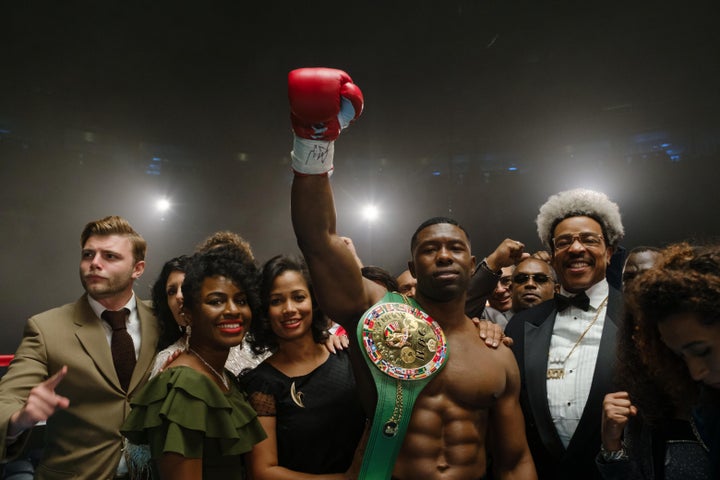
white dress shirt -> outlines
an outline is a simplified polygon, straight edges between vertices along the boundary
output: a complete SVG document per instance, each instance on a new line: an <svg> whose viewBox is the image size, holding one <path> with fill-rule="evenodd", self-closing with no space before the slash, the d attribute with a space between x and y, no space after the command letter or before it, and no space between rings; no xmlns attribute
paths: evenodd
<svg viewBox="0 0 720 480"><path fill-rule="evenodd" d="M548 368L564 368L564 378L546 379L549 409L555 426L563 445L567 448L583 413L590 391L605 319L609 286L605 279L587 289L586 293L590 300L590 309L586 312L572 305L556 315L549 351ZM571 354L571 350L585 330L598 317ZM561 288L561 294L568 296L573 295Z"/></svg>

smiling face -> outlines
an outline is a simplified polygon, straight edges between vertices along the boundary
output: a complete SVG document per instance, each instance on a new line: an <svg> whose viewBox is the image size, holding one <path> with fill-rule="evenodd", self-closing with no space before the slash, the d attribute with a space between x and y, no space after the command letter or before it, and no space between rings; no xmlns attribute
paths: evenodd
<svg viewBox="0 0 720 480"><path fill-rule="evenodd" d="M462 229L454 225L446 223L438 223L426 227L418 232L413 254L413 259L409 264L410 271L417 280L416 294L435 301L444 302L457 298L466 292L471 273L475 266L475 257L471 255L469 241Z"/></svg>
<svg viewBox="0 0 720 480"><path fill-rule="evenodd" d="M89 237L83 246L79 270L82 285L90 296L107 307L115 302L125 303L131 297L134 280L140 277L144 271L145 261L135 262L131 241L127 236L119 235L94 235Z"/></svg>
<svg viewBox="0 0 720 480"><path fill-rule="evenodd" d="M311 328L313 317L312 301L307 283L300 272L293 270L286 270L274 278L270 292L267 315L272 329L279 340L290 340L308 335L312 336Z"/></svg>
<svg viewBox="0 0 720 480"><path fill-rule="evenodd" d="M560 249L555 248L553 255L553 266L557 273L560 284L569 292L578 293L586 290L604 279L606 275L606 270L612 255L612 248L608 247L604 239L600 241L598 245L585 245L576 237L573 242L566 248ZM554 239L564 235L579 235L585 233L590 233L596 236L602 236L603 232L600 224L592 218L584 216L577 216L567 218L558 223L553 232Z"/></svg>
<svg viewBox="0 0 720 480"><path fill-rule="evenodd" d="M228 349L241 343L252 319L252 312L247 300L246 293L229 279L223 276L218 275L203 278L198 301L192 310L185 309L185 316L190 322L192 329L190 340L192 348L216 349L220 350Z"/></svg>
<svg viewBox="0 0 720 480"><path fill-rule="evenodd" d="M501 276L497 283L495 288L488 298L488 302L491 307L501 312L504 312L510 310L512 306L512 277L514 269L514 265L509 267L503 267L501 270Z"/></svg>
<svg viewBox="0 0 720 480"><path fill-rule="evenodd" d="M662 340L672 351L683 359L692 378L696 381L702 382L714 389L720 389L720 322L704 323L696 313L674 314L658 324L658 328Z"/></svg>

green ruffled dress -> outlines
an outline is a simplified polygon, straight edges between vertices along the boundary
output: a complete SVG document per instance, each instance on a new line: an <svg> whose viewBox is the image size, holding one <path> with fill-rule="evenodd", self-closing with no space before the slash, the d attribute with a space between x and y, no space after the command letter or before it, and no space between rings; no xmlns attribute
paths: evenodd
<svg viewBox="0 0 720 480"><path fill-rule="evenodd" d="M150 380L131 400L132 410L121 428L121 433L134 444L149 444L152 459L157 460L166 452L175 452L187 458L203 458L203 479L244 479L243 454L250 451L255 444L266 438L266 434L257 418L257 414L249 404L245 395L234 382L230 381L230 392L224 392L206 376L188 367L182 366L168 369ZM159 478L156 471L153 463L153 478Z"/></svg>

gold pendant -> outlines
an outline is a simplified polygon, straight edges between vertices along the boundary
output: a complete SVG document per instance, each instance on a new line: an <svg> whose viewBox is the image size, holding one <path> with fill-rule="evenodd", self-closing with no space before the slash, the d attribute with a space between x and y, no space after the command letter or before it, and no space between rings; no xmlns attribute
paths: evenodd
<svg viewBox="0 0 720 480"><path fill-rule="evenodd" d="M291 398L295 404L302 408L306 408L303 402L303 394L301 391L297 391L295 386L295 382L292 382L290 392Z"/></svg>
<svg viewBox="0 0 720 480"><path fill-rule="evenodd" d="M563 379L565 373L564 368L549 368L547 371L547 379Z"/></svg>

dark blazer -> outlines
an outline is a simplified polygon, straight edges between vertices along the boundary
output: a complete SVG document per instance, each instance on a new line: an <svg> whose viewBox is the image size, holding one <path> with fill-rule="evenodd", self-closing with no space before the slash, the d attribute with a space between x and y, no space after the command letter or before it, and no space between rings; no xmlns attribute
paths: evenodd
<svg viewBox="0 0 720 480"><path fill-rule="evenodd" d="M563 445L554 426L547 403L546 373L550 343L556 314L555 301L551 300L515 314L504 331L514 340L513 350L520 370L521 378L521 404L525 419L527 437L540 480L588 480L601 478L595 464L595 457L599 450L601 439L600 435L603 397L613 391L617 328L622 317L622 293L609 285L609 298L596 366L588 399L580 421L566 450Z"/></svg>
<svg viewBox="0 0 720 480"><path fill-rule="evenodd" d="M127 394L122 390L114 366L105 331L84 295L76 302L36 315L28 320L21 343L7 372L0 383L0 450L3 458L13 457L26 442L27 433L10 446L6 444L5 434L11 414L21 408L32 388L67 365L69 371L56 389L57 394L70 398L70 408L58 411L47 420L45 453L34 474L37 479L64 478L112 479L120 459L123 439L118 430L130 409L128 398L146 382L156 351L159 329L151 308L138 299L137 307L141 328L141 344L140 351Z"/></svg>

